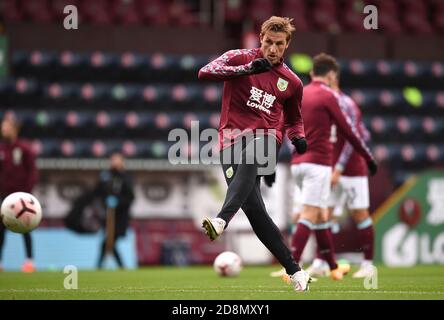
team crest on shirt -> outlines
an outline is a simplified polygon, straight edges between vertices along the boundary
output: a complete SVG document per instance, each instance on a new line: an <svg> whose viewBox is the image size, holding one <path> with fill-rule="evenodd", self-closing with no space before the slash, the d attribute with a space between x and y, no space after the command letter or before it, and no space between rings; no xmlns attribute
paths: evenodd
<svg viewBox="0 0 444 320"><path fill-rule="evenodd" d="M228 179L232 178L232 177L234 173L233 167L230 166L226 171L226 176Z"/></svg>
<svg viewBox="0 0 444 320"><path fill-rule="evenodd" d="M12 152L12 156L14 165L20 165L22 161L23 152L22 151L20 148L14 148Z"/></svg>
<svg viewBox="0 0 444 320"><path fill-rule="evenodd" d="M279 78L277 82L277 87L281 92L282 90L282 92L286 90L288 86L288 81L285 80L281 78Z"/></svg>

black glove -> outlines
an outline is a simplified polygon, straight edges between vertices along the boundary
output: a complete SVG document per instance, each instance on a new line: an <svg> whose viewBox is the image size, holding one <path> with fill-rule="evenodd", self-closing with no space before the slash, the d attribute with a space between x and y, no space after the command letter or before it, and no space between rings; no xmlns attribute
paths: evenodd
<svg viewBox="0 0 444 320"><path fill-rule="evenodd" d="M253 61L252 62L252 74L257 74L269 71L272 67L272 65L268 59L264 58L260 58Z"/></svg>
<svg viewBox="0 0 444 320"><path fill-rule="evenodd" d="M307 142L305 138L295 138L291 141L294 146L295 146L297 153L302 154L303 154L306 152L307 148Z"/></svg>
<svg viewBox="0 0 444 320"><path fill-rule="evenodd" d="M270 175L263 176L264 182L268 187L272 187L273 183L274 184L276 177L276 172L274 172Z"/></svg>
<svg viewBox="0 0 444 320"><path fill-rule="evenodd" d="M375 160L371 160L367 162L367 165L369 173L371 176L375 175L377 171L377 164Z"/></svg>

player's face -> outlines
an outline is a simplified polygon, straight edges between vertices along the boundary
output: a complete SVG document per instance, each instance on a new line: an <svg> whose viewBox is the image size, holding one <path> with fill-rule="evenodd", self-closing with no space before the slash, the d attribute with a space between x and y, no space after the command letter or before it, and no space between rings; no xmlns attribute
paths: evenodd
<svg viewBox="0 0 444 320"><path fill-rule="evenodd" d="M337 73L334 73L334 76L332 78L331 85L330 85L333 90L338 91L339 91L339 81Z"/></svg>
<svg viewBox="0 0 444 320"><path fill-rule="evenodd" d="M327 83L332 89L337 90L338 90L338 81L337 83L338 78L338 74L334 71L329 71L326 76Z"/></svg>
<svg viewBox="0 0 444 320"><path fill-rule="evenodd" d="M17 130L16 128L11 121L4 120L1 124L1 134L3 138L8 139L13 139L17 134Z"/></svg>
<svg viewBox="0 0 444 320"><path fill-rule="evenodd" d="M115 154L111 156L110 160L110 164L111 168L116 170L121 171L124 169L124 159L122 155L118 154Z"/></svg>
<svg viewBox="0 0 444 320"><path fill-rule="evenodd" d="M278 64L283 57L286 49L288 48L289 44L286 39L287 37L286 33L282 32L267 31L266 33L262 35L260 40L261 42L261 49L263 56L269 60L273 65Z"/></svg>

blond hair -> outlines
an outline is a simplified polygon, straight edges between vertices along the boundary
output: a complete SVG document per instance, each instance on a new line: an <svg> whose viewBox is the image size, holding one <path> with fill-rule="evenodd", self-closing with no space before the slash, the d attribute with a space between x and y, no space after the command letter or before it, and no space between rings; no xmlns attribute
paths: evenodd
<svg viewBox="0 0 444 320"><path fill-rule="evenodd" d="M262 24L261 29L261 34L260 32L261 38L267 31L282 32L286 33L287 37L286 38L287 42L289 42L291 38L292 32L296 30L293 24L292 25L293 18L284 17L272 16Z"/></svg>

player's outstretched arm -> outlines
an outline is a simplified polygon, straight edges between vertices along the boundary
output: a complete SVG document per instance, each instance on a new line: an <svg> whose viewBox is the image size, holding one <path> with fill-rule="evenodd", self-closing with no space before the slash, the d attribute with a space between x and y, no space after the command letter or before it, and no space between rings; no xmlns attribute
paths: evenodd
<svg viewBox="0 0 444 320"><path fill-rule="evenodd" d="M330 111L337 125L339 130L344 134L346 138L352 145L366 160L368 165L369 173L372 175L376 174L377 169L377 165L375 160L373 156L365 142L361 137L356 127L348 116L344 111L339 100L336 96L333 96L330 103L328 105Z"/></svg>
<svg viewBox="0 0 444 320"><path fill-rule="evenodd" d="M353 148L351 144L347 141L346 141L342 149L339 157L335 165L335 169L336 169L342 172L346 166L353 152Z"/></svg>
<svg viewBox="0 0 444 320"><path fill-rule="evenodd" d="M265 58L260 58L246 63L244 62L249 61L248 56L252 53L248 50L243 50L240 49L236 50L231 50L225 53L221 56L206 65L199 70L198 77L201 80L224 81L230 80L242 76L261 73L270 70L272 67L271 63Z"/></svg>
<svg viewBox="0 0 444 320"><path fill-rule="evenodd" d="M362 120L362 116L360 113L359 108L353 100L353 104L347 104L347 100L343 100L346 108L341 109L348 115L354 126L356 126L361 137L366 143L370 141L370 137L371 137L370 133L365 126ZM353 152L353 148L351 144L346 140L342 149L338 160L335 165L335 170L342 172L347 165L350 158Z"/></svg>
<svg viewBox="0 0 444 320"><path fill-rule="evenodd" d="M297 152L301 154L305 153L307 149L307 142L305 138L305 134L303 121L301 113L301 104L303 92L303 87L301 82L296 89L295 92L290 99L288 99L284 105L284 124L286 131L288 137L292 143L295 147Z"/></svg>

